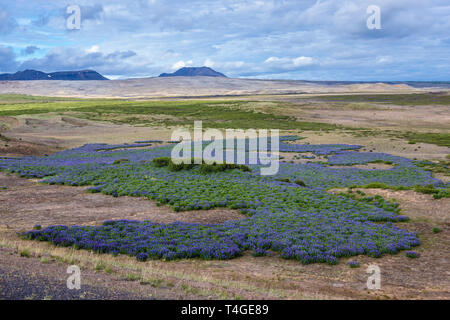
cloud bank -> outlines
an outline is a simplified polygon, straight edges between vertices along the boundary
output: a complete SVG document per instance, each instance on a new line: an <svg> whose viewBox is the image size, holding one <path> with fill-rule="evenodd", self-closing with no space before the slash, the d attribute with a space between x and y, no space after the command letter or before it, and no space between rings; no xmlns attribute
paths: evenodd
<svg viewBox="0 0 450 320"><path fill-rule="evenodd" d="M32 68L46 71L94 69L112 78L155 76L185 66L209 66L232 77L327 80L450 80L450 6L447 0L426 0L422 1L390 0L354 0L348 1L326 0L317 1L279 0L232 0L224 1L202 0L183 1L179 0L142 0L126 2L115 0L77 0L81 10L81 30L66 30L66 4L44 0L17 0L0 5L0 73ZM380 6L381 29L367 29L367 7L373 4Z"/></svg>

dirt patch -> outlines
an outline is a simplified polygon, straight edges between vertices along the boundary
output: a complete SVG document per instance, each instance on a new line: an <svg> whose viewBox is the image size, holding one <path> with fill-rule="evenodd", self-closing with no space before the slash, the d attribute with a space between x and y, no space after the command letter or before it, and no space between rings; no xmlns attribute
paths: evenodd
<svg viewBox="0 0 450 320"><path fill-rule="evenodd" d="M436 178L444 182L445 183L446 183L450 182L450 174L435 173L431 174Z"/></svg>
<svg viewBox="0 0 450 320"><path fill-rule="evenodd" d="M370 170L386 170L391 169L395 167L396 166L382 163L369 163L367 164L358 164L343 166L345 165L334 165L330 167L335 168L354 168Z"/></svg>
<svg viewBox="0 0 450 320"><path fill-rule="evenodd" d="M346 102L322 101L306 99L305 96L299 98L294 95L290 97L281 97L273 96L267 99L274 101L290 102L282 107L279 112L283 114L296 117L300 121L317 121L353 127L372 128L382 130L393 130L408 131L412 130L426 132L435 132L438 130L449 131L450 111L450 106L444 105L417 105L411 106L405 105L383 104L368 102Z"/></svg>
<svg viewBox="0 0 450 320"><path fill-rule="evenodd" d="M48 113L48 114L28 116L17 116L19 124L15 127L2 134L15 141L26 142L38 148L38 146L45 146L58 150L72 148L81 146L87 143L107 143L112 144L131 143L138 140L170 140L171 136L172 130L167 128L141 127L136 127L128 125L77 119L70 117ZM14 153L11 152L13 144L10 144L9 149L1 150L0 156ZM38 153L39 149L32 155L42 155L49 152ZM19 156L19 150L13 152Z"/></svg>
<svg viewBox="0 0 450 320"><path fill-rule="evenodd" d="M311 162L319 162L321 161L326 162L327 160L325 157L316 155L310 152L304 152L300 153L294 152L281 152L279 153L281 162L297 163L301 163L303 164Z"/></svg>
<svg viewBox="0 0 450 320"><path fill-rule="evenodd" d="M89 124L88 123L88 122L75 118L67 117L68 116L63 116L62 115L61 120L72 125L77 126L83 127Z"/></svg>
<svg viewBox="0 0 450 320"><path fill-rule="evenodd" d="M130 286L130 282L121 283L121 288L117 288L117 283L111 283L111 279L101 274L93 272L87 272L83 270L82 275L83 285L81 290L69 290L66 285L67 277L67 266L55 263L53 258L47 257L41 257L47 261L45 265L37 259L28 258L20 255L12 249L0 248L0 299L27 300L69 300L114 299L152 299L151 293L145 296L134 294L125 289L127 285ZM53 263L49 262L53 259Z"/></svg>
<svg viewBox="0 0 450 320"><path fill-rule="evenodd" d="M142 143L142 146L137 146L122 148L113 148L101 149L97 149L96 151L101 153L102 152L109 152L113 151L117 152L131 150L141 150L150 149L156 146L166 146L170 144L164 142L158 143L160 142L152 142L150 143Z"/></svg>
<svg viewBox="0 0 450 320"><path fill-rule="evenodd" d="M11 128L13 128L19 125L19 121L16 118L8 116L0 116L0 131L7 130Z"/></svg>
<svg viewBox="0 0 450 320"><path fill-rule="evenodd" d="M447 155L450 153L450 148L423 143L408 144L408 141L401 139L370 135L366 136L355 136L353 132L337 131L329 132L305 131L298 134L307 137L300 143L321 144L348 144L363 145L359 152L375 152L386 153L411 159L426 160L445 160ZM292 132L288 134L296 134L296 132Z"/></svg>
<svg viewBox="0 0 450 320"><path fill-rule="evenodd" d="M0 173L0 186L8 188L0 191L0 224L14 230L31 229L36 223L45 226L61 224L68 225L88 225L101 224L104 220L117 219L148 220L158 223L168 223L176 221L209 224L216 224L231 220L242 219L248 217L235 210L221 208L210 210L200 210L181 212L176 212L167 206L157 206L155 202L144 198L128 197L120 197L116 198L101 194L94 194L85 192L87 187L60 186L40 184L35 180L28 180L4 173Z"/></svg>
<svg viewBox="0 0 450 320"><path fill-rule="evenodd" d="M300 153L294 152L280 152L280 161L290 163L301 163L301 164L317 162L328 162L328 160L325 156L315 155L310 152L304 152ZM376 170L386 170L394 168L396 166L382 163L369 163L367 164L343 165L333 165L329 167L338 169L341 168L355 168L371 170L375 169Z"/></svg>
<svg viewBox="0 0 450 320"><path fill-rule="evenodd" d="M51 154L62 150L54 143L36 143L20 140L22 139L11 138L6 135L2 136L7 138L0 142L0 157L12 157L35 156L43 156L46 154Z"/></svg>
<svg viewBox="0 0 450 320"><path fill-rule="evenodd" d="M434 199L432 195L418 193L412 190L403 190L397 191L381 189L353 189L355 190L359 190L369 195L379 195L388 200L393 199L400 204L402 210L402 214L405 214L413 220L424 222L450 225L450 198ZM347 189L333 189L329 192L340 192Z"/></svg>
<svg viewBox="0 0 450 320"><path fill-rule="evenodd" d="M118 273L116 268L109 266L106 273L100 266L94 255L89 263L75 259L67 259L54 255L54 250L42 251L29 257L20 256L20 248L9 248L1 247L0 252L0 299L29 300L119 300L170 299L198 299L202 298L192 292L188 293L175 283L170 283L153 279L147 279L140 272ZM67 279L69 275L66 270L70 264L75 264L81 268L81 288L71 290L67 288Z"/></svg>

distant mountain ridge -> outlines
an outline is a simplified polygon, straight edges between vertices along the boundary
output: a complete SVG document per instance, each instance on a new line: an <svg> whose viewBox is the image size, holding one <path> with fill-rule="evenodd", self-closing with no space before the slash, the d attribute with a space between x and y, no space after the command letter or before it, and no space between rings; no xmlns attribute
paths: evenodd
<svg viewBox="0 0 450 320"><path fill-rule="evenodd" d="M184 76L189 77L200 76L221 77L226 77L225 75L212 69L213 68L206 67L202 66L204 67L184 67L180 69L173 73L163 73L158 76L161 77L165 77Z"/></svg>
<svg viewBox="0 0 450 320"><path fill-rule="evenodd" d="M96 80L110 80L93 70L69 71L63 71L57 72L47 73L40 71L27 69L23 71L19 71L13 74L9 73L0 74L0 81L17 81L40 80L68 80L73 81Z"/></svg>

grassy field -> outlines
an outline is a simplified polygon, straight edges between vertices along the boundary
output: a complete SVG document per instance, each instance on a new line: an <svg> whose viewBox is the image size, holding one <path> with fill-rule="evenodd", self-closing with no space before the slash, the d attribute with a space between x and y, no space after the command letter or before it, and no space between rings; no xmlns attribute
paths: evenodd
<svg viewBox="0 0 450 320"><path fill-rule="evenodd" d="M450 146L450 133L444 132L427 132L367 129L353 126L345 126L324 121L303 121L297 117L283 113L283 107L291 104L287 102L273 102L266 108L267 102L261 101L217 100L137 101L114 99L82 99L16 95L0 95L0 116L13 116L45 114L49 113L72 116L83 119L141 126L160 126L164 127L192 125L194 120L202 120L204 128L272 128L276 127L281 130L314 131L329 131L342 130L349 131L356 135L375 136L384 135L404 139L412 143L422 142L446 147ZM431 94L362 95L322 96L313 98L321 101L359 103L387 103L397 105L450 104L450 95Z"/></svg>
<svg viewBox="0 0 450 320"><path fill-rule="evenodd" d="M52 113L64 114L69 113L80 118L99 121L109 121L115 123L138 125L157 125L172 126L193 124L193 120L203 120L203 127L218 128L273 128L275 122L278 129L291 130L332 130L342 128L341 126L331 124L299 121L292 117L284 115L280 115L247 109L246 105L253 103L247 101L195 100L173 101L134 101L110 99L67 99L23 96L17 95L0 95L0 116L13 116Z"/></svg>

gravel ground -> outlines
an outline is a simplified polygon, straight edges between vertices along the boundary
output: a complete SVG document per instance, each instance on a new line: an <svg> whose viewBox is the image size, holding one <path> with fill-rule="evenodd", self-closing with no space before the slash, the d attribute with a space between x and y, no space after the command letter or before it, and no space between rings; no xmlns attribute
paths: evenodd
<svg viewBox="0 0 450 320"><path fill-rule="evenodd" d="M44 264L35 258L30 258L22 257L11 250L0 248L0 299L11 300L21 300L23 299L36 300L108 300L119 299L124 300L147 299L151 299L152 297L123 290L115 290L109 281L104 281L105 275L101 274L96 275L86 270L89 274L83 276L85 272L81 269L81 286L80 290L67 288L67 278L71 275L67 273L67 265L59 263Z"/></svg>

